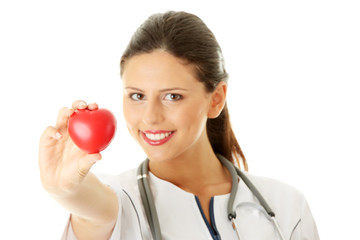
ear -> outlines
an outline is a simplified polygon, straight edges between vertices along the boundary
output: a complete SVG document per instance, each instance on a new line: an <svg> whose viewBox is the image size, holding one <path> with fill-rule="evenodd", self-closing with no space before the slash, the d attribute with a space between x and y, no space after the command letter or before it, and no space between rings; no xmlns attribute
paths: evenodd
<svg viewBox="0 0 360 240"><path fill-rule="evenodd" d="M224 107L226 102L227 84L223 81L221 81L217 86L215 90L211 94L211 100L209 109L208 114L208 118L215 118L219 116Z"/></svg>

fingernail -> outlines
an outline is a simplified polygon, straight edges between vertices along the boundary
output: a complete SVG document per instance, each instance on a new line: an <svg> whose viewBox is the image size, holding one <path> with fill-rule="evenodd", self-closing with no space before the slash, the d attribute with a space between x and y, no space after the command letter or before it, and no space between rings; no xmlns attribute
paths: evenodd
<svg viewBox="0 0 360 240"><path fill-rule="evenodd" d="M85 107L87 105L83 102L80 102L79 105L79 107Z"/></svg>
<svg viewBox="0 0 360 240"><path fill-rule="evenodd" d="M58 132L55 134L55 135L57 139L60 139L62 136L62 134Z"/></svg>

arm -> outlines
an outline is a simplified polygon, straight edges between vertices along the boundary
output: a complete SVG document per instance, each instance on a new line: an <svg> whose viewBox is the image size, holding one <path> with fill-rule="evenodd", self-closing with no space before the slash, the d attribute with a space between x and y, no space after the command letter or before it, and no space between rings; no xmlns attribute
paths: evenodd
<svg viewBox="0 0 360 240"><path fill-rule="evenodd" d="M88 106L81 101L73 102L73 109L64 108L60 110L55 127L48 127L41 136L39 152L39 164L41 181L46 191L58 202L66 209L72 213L71 221L74 232L78 239L108 239L116 222L118 211L118 201L115 193L107 186L101 183L93 174L89 172L94 163L101 159L101 154L88 154L80 150L72 141L67 132L67 126L68 120L75 109L80 108L96 109L98 105L94 104Z"/></svg>
<svg viewBox="0 0 360 240"><path fill-rule="evenodd" d="M84 239L88 240L95 239L109 239L116 221L118 213L118 200L114 191L109 187L100 182L100 181L94 174L90 173L84 178L84 180L74 191L61 195L53 195L54 199L72 214L71 221L72 228L78 240Z"/></svg>

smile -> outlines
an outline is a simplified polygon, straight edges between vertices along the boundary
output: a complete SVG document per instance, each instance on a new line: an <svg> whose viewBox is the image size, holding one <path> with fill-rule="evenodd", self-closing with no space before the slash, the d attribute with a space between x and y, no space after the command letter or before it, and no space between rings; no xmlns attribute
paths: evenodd
<svg viewBox="0 0 360 240"><path fill-rule="evenodd" d="M160 130L162 131L148 131L142 132L141 130L141 134L144 140L151 145L156 146L161 145L165 143L170 140L173 135L173 133L176 131L164 131Z"/></svg>

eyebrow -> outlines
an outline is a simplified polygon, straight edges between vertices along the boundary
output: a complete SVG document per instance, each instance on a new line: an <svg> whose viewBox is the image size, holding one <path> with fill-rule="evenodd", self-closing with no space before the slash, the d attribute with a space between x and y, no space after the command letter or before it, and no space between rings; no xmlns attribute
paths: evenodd
<svg viewBox="0 0 360 240"><path fill-rule="evenodd" d="M188 91L188 89L180 88L164 88L166 89L161 89L160 92L165 92L177 90L184 91ZM141 92L145 92L144 91L138 88L132 87L125 87L125 89L127 89L128 91L128 89Z"/></svg>

